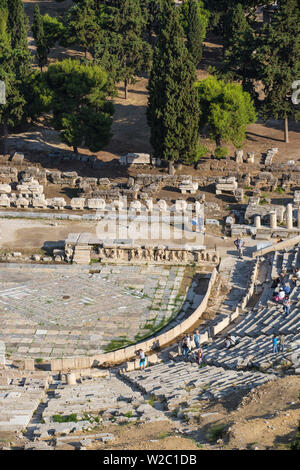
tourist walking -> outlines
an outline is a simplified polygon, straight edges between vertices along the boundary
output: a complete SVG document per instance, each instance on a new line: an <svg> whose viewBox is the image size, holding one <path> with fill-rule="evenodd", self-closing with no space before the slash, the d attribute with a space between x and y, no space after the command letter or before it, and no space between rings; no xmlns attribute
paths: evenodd
<svg viewBox="0 0 300 470"><path fill-rule="evenodd" d="M196 359L198 364L201 365L203 361L203 351L201 347L197 350L196 357Z"/></svg>
<svg viewBox="0 0 300 470"><path fill-rule="evenodd" d="M284 333L280 333L279 338L279 352L284 352L285 338L283 334Z"/></svg>
<svg viewBox="0 0 300 470"><path fill-rule="evenodd" d="M288 296L285 296L287 297L283 300L284 310L285 315L289 315L290 311L290 308L291 304Z"/></svg>
<svg viewBox="0 0 300 470"><path fill-rule="evenodd" d="M200 335L199 330L196 330L193 337L194 337L194 341L196 349L199 349L200 347Z"/></svg>
<svg viewBox="0 0 300 470"><path fill-rule="evenodd" d="M139 363L141 370L145 370L146 364L146 359L144 351L141 348L140 350L139 348L138 353L140 359L140 363Z"/></svg>
<svg viewBox="0 0 300 470"><path fill-rule="evenodd" d="M193 339L191 335L189 334L188 333L186 337L187 343L187 345L190 351L193 349Z"/></svg>
<svg viewBox="0 0 300 470"><path fill-rule="evenodd" d="M292 281L294 282L295 285L297 282L298 281L300 281L300 268L296 268L293 273L292 277Z"/></svg>
<svg viewBox="0 0 300 470"><path fill-rule="evenodd" d="M238 251L238 255L239 259L242 259L243 255L244 242L239 236L234 242L235 246L236 246Z"/></svg>
<svg viewBox="0 0 300 470"><path fill-rule="evenodd" d="M182 353L184 357L188 355L190 351L189 342L187 337L186 336L183 340L182 345Z"/></svg>
<svg viewBox="0 0 300 470"><path fill-rule="evenodd" d="M278 336L274 335L273 340L273 353L278 353L278 342L277 337Z"/></svg>
<svg viewBox="0 0 300 470"><path fill-rule="evenodd" d="M289 295L291 293L291 289L289 285L288 284L284 284L286 285L283 287L283 289L286 295Z"/></svg>

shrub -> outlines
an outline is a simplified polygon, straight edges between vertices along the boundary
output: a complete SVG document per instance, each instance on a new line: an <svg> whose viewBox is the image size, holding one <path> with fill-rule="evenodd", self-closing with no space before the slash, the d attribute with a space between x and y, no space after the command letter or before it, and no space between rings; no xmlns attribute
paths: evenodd
<svg viewBox="0 0 300 470"><path fill-rule="evenodd" d="M229 151L227 147L216 147L214 154L217 159L220 159L224 158L228 156Z"/></svg>
<svg viewBox="0 0 300 470"><path fill-rule="evenodd" d="M299 420L298 427L298 431L295 438L292 442L290 448L291 446L291 450L300 450L300 422Z"/></svg>
<svg viewBox="0 0 300 470"><path fill-rule="evenodd" d="M218 425L211 427L208 433L208 439L211 441L217 441L217 440L222 438L226 425L224 424L218 424Z"/></svg>

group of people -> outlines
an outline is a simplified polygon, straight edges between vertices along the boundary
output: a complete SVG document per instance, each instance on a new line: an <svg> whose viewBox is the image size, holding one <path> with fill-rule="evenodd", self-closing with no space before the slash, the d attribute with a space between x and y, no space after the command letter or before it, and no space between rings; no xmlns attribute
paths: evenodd
<svg viewBox="0 0 300 470"><path fill-rule="evenodd" d="M203 362L203 351L200 344L200 334L199 330L196 330L192 336L192 334L188 334L179 342L178 347L178 353L183 355L185 359L190 354L193 349L196 349L195 353L195 357L196 361L199 365Z"/></svg>
<svg viewBox="0 0 300 470"><path fill-rule="evenodd" d="M277 278L273 281L272 288L276 288L275 289L273 293L273 300L278 303L281 303L283 306L285 315L288 315L290 312L291 303L290 300L291 287L286 283L284 281L285 277L285 273L283 271L278 278Z"/></svg>
<svg viewBox="0 0 300 470"><path fill-rule="evenodd" d="M232 347L237 344L237 338L231 334L226 336L224 344L224 348L225 348L229 349L228 348Z"/></svg>

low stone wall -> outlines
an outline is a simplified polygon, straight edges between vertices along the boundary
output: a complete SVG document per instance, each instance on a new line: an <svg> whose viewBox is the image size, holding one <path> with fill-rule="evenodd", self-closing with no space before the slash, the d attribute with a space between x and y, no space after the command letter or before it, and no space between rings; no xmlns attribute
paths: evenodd
<svg viewBox="0 0 300 470"><path fill-rule="evenodd" d="M292 247L293 246L300 243L300 235L291 238L278 243L274 243L273 245L260 250L258 250L252 253L252 257L263 256L268 253L281 250Z"/></svg>
<svg viewBox="0 0 300 470"><path fill-rule="evenodd" d="M89 357L79 357L56 359L50 361L50 367L51 371L55 371L83 369L103 365L104 363L115 364L125 362L136 357L136 351L141 348L145 352L151 352L168 344L173 341L193 326L199 320L206 309L211 290L215 282L217 275L217 270L213 269L206 293L201 303L198 307L188 318L178 325L166 332L144 341L115 351ZM208 340L208 332L205 332L199 341L202 343Z"/></svg>

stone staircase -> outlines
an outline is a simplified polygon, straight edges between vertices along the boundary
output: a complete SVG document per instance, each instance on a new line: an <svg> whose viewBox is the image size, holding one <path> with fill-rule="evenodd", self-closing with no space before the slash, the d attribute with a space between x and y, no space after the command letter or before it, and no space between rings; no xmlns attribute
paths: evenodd
<svg viewBox="0 0 300 470"><path fill-rule="evenodd" d="M90 263L91 259L91 249L89 245L82 245L76 244L78 245L75 245L72 262L76 264L87 265Z"/></svg>

